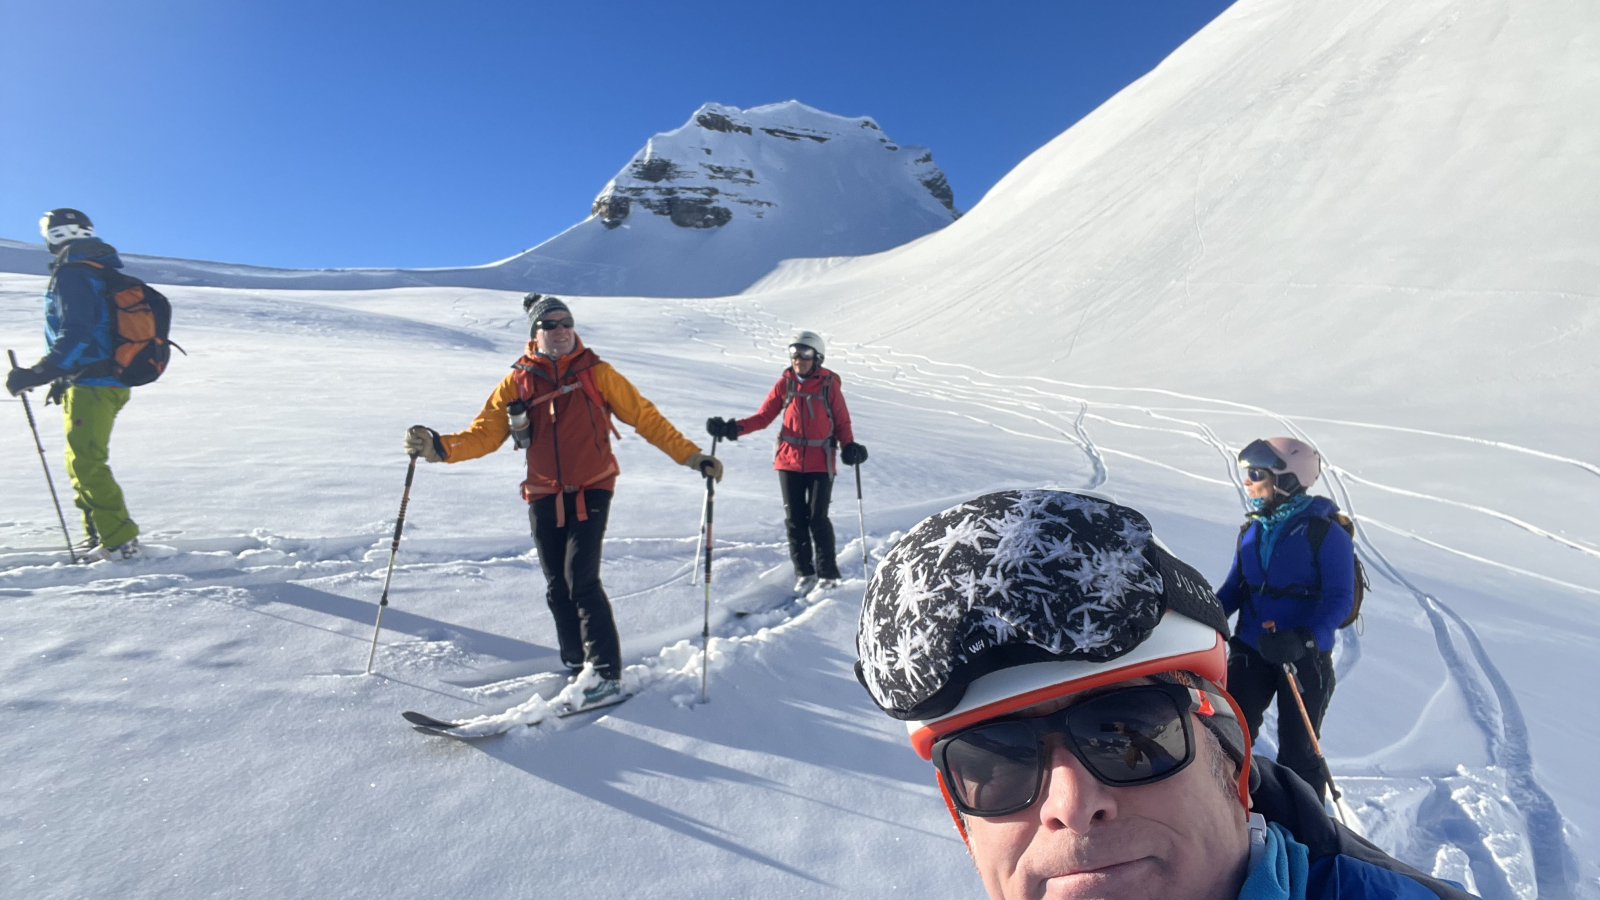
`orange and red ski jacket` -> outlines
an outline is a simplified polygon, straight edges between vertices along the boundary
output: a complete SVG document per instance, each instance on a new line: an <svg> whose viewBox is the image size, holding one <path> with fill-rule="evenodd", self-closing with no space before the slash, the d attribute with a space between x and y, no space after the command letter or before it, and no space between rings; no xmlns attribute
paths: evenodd
<svg viewBox="0 0 1600 900"><path fill-rule="evenodd" d="M741 434L762 430L782 411L783 420L777 443L774 470L799 472L833 472L836 447L854 441L850 417L842 392L839 376L830 370L819 366L802 379L790 368L786 368L756 413L737 422Z"/></svg>
<svg viewBox="0 0 1600 900"><path fill-rule="evenodd" d="M610 445L610 435L616 432L609 418L613 414L680 465L699 448L680 433L627 379L578 341L573 352L555 361L536 353L532 344L490 396L472 424L466 430L440 436L450 464L483 456L499 448L511 434L507 405L519 398L528 404L532 440L526 450L527 474L521 493L527 501L551 494L596 489L613 490L619 467ZM577 506L580 519L586 518L586 505L580 496ZM564 504L557 504L559 522Z"/></svg>

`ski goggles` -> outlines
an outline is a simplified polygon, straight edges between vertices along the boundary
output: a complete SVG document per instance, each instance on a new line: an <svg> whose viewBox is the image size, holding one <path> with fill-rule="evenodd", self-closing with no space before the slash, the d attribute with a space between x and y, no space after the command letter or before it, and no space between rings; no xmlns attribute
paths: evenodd
<svg viewBox="0 0 1600 900"><path fill-rule="evenodd" d="M789 355L791 359L798 359L811 360L816 358L816 351L809 347L801 345L792 345L789 349Z"/></svg>
<svg viewBox="0 0 1600 900"><path fill-rule="evenodd" d="M569 317L562 319L544 319L536 321L534 324L535 329L539 330L552 331L562 328L571 329L575 328L575 320Z"/></svg>
<svg viewBox="0 0 1600 900"><path fill-rule="evenodd" d="M1238 460L1241 467L1264 469L1271 471L1287 469L1287 464L1267 441L1258 439L1243 448L1238 455Z"/></svg>
<svg viewBox="0 0 1600 900"><path fill-rule="evenodd" d="M1208 694L1180 684L1160 683L1118 689L1042 716L989 720L940 738L933 744L932 757L958 810L979 817L1001 817L1028 808L1039 799L1051 755L1044 738L1055 735L1095 779L1108 786L1123 787L1155 783L1179 773L1194 760L1196 743L1190 714L1234 716L1224 700L1214 705Z"/></svg>

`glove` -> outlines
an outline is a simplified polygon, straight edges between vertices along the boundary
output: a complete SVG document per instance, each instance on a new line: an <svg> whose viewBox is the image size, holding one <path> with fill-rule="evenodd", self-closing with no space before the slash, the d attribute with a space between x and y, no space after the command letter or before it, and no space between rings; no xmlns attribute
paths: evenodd
<svg viewBox="0 0 1600 900"><path fill-rule="evenodd" d="M57 378L52 383L44 401L45 406L54 404L59 406L63 404L64 395L71 383L67 378Z"/></svg>
<svg viewBox="0 0 1600 900"><path fill-rule="evenodd" d="M22 391L48 383L66 373L46 360L41 358L40 362L29 368L13 368L8 374L6 381L6 389L13 396L19 395Z"/></svg>
<svg viewBox="0 0 1600 900"><path fill-rule="evenodd" d="M733 419L725 419L717 417L707 419L707 431L711 436L736 441L740 433L738 422Z"/></svg>
<svg viewBox="0 0 1600 900"><path fill-rule="evenodd" d="M723 474L723 462L696 450L684 461L683 465L699 472L704 476L711 476L717 483L721 481Z"/></svg>
<svg viewBox="0 0 1600 900"><path fill-rule="evenodd" d="M1303 626L1290 631L1263 633L1258 639L1256 649L1264 659L1277 666L1293 663L1319 651L1314 635L1308 628Z"/></svg>
<svg viewBox="0 0 1600 900"><path fill-rule="evenodd" d="M845 443L841 450L841 460L845 465L854 466L865 462L868 458L867 448L856 442Z"/></svg>
<svg viewBox="0 0 1600 900"><path fill-rule="evenodd" d="M404 448L408 455L421 457L430 463L446 462L447 455L439 435L436 431L421 425L415 425L407 430L404 442Z"/></svg>

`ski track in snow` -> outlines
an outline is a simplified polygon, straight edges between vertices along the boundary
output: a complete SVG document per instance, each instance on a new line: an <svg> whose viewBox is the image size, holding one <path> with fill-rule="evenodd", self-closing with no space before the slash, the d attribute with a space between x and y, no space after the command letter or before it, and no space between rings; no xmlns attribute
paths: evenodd
<svg viewBox="0 0 1600 900"><path fill-rule="evenodd" d="M1346 420L1282 414L1263 407L1162 389L1079 384L1036 376L1009 376L867 344L832 347L832 357L847 359L855 382L851 391L883 404L927 410L894 396L934 400L944 412L1021 437L1063 443L1083 453L1091 472L1076 489L1096 490L1109 479L1106 456L1121 457L1206 482L1233 486L1244 510L1248 508L1232 448L1204 421L1173 414L1255 416L1280 424L1287 434L1318 446L1301 422L1316 422L1458 442L1541 459L1600 476L1600 467L1588 462L1519 445L1456 434ZM1487 517L1591 557L1600 558L1600 551L1497 509L1393 486L1353 474L1324 453L1325 482L1339 505L1357 524L1356 547L1367 567L1410 595L1426 615L1448 674L1466 697L1470 717L1485 739L1491 764L1508 773L1506 789L1524 818L1538 896L1569 897L1577 887L1577 864L1564 839L1565 824L1552 797L1537 782L1527 726L1513 690L1495 665L1471 624L1442 600L1420 588L1389 560L1365 529L1367 524L1500 570L1595 595L1600 591L1485 558L1360 515L1348 483ZM1228 481L1095 442L1084 426L1085 420L1120 429L1171 434L1203 443L1217 454ZM1452 847L1500 874L1494 892L1515 897L1527 893L1506 879L1502 863L1484 848L1484 826L1460 808L1445 777L1428 779L1448 809L1434 808L1430 832L1443 835L1440 858ZM700 301L691 306L727 322L753 338L749 348L732 348L694 336L731 357L767 361L779 355L793 329L765 311L724 301ZM1084 397L1085 393L1149 394L1208 405L1178 410ZM1360 639L1353 628L1339 631L1338 677L1346 678L1360 660ZM1462 825L1478 833L1477 840L1463 840ZM668 313L695 332L680 314ZM1444 828L1441 815L1457 826Z"/></svg>
<svg viewBox="0 0 1600 900"><path fill-rule="evenodd" d="M1234 455L1237 449L1217 432L1222 424L1262 418L1315 445L1303 422L1393 432L1514 454L1599 475L1600 466L1540 450L1467 436L1359 422L1282 414L1252 405L1160 389L1080 384L1034 376L1009 376L871 345L835 346L831 355L849 366L852 394L882 405L945 414L1022 439L1060 444L1082 457L1082 466L1048 475L1083 491L1107 486L1113 458L1230 490L1247 509ZM1426 778L1428 819L1416 821L1419 837L1439 845L1440 859L1464 853L1486 897L1571 896L1578 867L1563 838L1564 822L1553 800L1536 779L1527 726L1513 692L1469 622L1441 599L1417 586L1377 547L1368 525L1518 577L1530 577L1592 595L1599 591L1481 556L1361 513L1351 491L1353 486L1492 519L1527 539L1549 542L1587 558L1600 558L1600 551L1526 519L1482 505L1403 488L1356 475L1325 455L1325 485L1357 525L1356 548L1369 569L1412 596L1431 626L1448 678L1458 686L1493 766L1505 771L1505 788L1524 820L1535 885L1523 885L1503 870L1510 864L1486 848L1487 826L1454 796L1467 774ZM56 548L0 552L0 593L11 596L63 588L142 593L179 590L272 616L246 589L328 577L344 577L375 588L387 558L387 534L292 540L259 531L245 537L164 541L151 534L152 559L108 572L108 564L71 567ZM768 363L780 354L790 332L786 324L753 305L722 299L663 304L662 313L694 341L734 359ZM538 569L527 541L407 540L398 571L438 571L461 567ZM728 617L714 631L709 661L713 672L725 667L744 639L782 639L785 625L806 614L810 604L787 601L758 610L747 618ZM695 672L702 652L691 638L661 633L661 650L627 669L633 692ZM436 622L436 633L392 633L380 653L456 666L470 664L454 646L465 630ZM606 538L608 550L627 545L664 545L656 557L682 556L663 578L612 596L613 601L643 596L697 577L699 566L690 562L698 537ZM1091 435L1090 426L1115 434L1176 438L1199 446L1209 463L1118 447ZM781 542L717 540L718 566L764 561L781 554ZM476 317L463 295L451 304L468 335L498 334L512 319ZM1346 678L1361 661L1361 641L1353 628L1340 631L1336 655L1338 677ZM733 347L710 337L691 320L695 311L722 320L749 339ZM460 699L502 699L529 680L524 675L446 695ZM841 567L856 548L880 560L892 540L867 536L841 545ZM549 701L538 696L499 715L519 722L544 718ZM1154 396L1184 405L1140 405L1127 397ZM860 580L846 580L838 594L861 590ZM543 727L563 729L585 724L546 722Z"/></svg>

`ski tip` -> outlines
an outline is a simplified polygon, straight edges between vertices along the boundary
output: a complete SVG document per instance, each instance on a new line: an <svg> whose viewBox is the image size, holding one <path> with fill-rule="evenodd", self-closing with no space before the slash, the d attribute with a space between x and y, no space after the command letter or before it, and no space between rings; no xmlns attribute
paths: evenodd
<svg viewBox="0 0 1600 900"><path fill-rule="evenodd" d="M422 713L413 711L405 711L400 715L408 722L415 726L436 730L448 730L458 727L459 723L440 720Z"/></svg>

